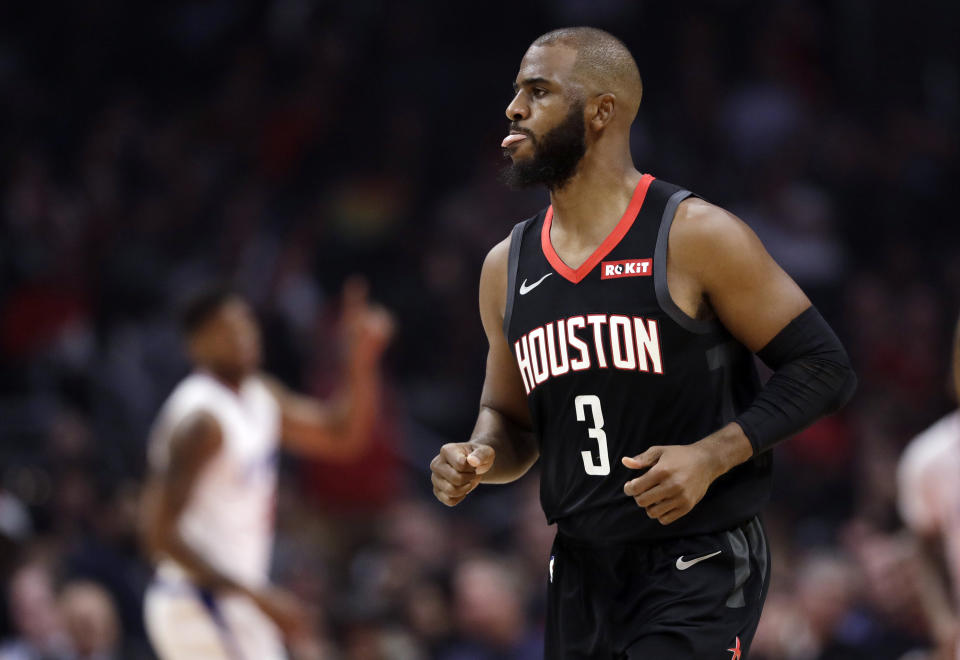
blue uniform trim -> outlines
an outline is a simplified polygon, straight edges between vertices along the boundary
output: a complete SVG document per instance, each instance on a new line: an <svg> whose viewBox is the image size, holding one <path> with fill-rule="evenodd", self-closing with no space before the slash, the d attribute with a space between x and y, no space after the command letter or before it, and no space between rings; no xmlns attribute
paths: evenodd
<svg viewBox="0 0 960 660"><path fill-rule="evenodd" d="M211 590L199 587L194 585L195 592L207 611L215 625L221 637L228 656L234 660L244 660L243 656L217 602L215 595Z"/></svg>
<svg viewBox="0 0 960 660"><path fill-rule="evenodd" d="M229 627L217 602L215 594L211 590L200 587L190 582L175 582L155 577L152 582L151 587L167 592L183 596L196 597L204 607L218 632L227 655L232 660L246 660L243 655L232 632Z"/></svg>

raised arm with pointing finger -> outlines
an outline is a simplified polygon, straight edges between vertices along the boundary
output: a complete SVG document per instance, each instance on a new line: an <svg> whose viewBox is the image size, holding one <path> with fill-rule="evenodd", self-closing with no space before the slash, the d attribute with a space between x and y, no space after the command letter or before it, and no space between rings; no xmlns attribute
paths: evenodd
<svg viewBox="0 0 960 660"><path fill-rule="evenodd" d="M284 642L297 648L298 657L316 657L318 651L312 636L307 608L295 595L270 583L269 572L278 473L276 456L281 448L303 456L334 461L353 460L367 447L380 402L380 358L392 335L392 320L384 310L368 302L366 285L354 280L344 288L342 322L346 351L341 391L328 401L297 394L260 372L260 330L248 303L229 290L216 288L200 293L185 309L183 324L194 371L176 387L161 410L150 439L150 476L144 489L142 515L144 546L158 570L144 600L147 629L157 654L164 659L241 657L274 660L285 658Z"/></svg>

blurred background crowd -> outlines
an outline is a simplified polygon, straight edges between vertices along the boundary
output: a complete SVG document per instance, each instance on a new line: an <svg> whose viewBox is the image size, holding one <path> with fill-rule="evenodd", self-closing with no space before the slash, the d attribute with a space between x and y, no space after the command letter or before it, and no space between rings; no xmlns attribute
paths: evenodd
<svg viewBox="0 0 960 660"><path fill-rule="evenodd" d="M447 510L431 496L427 464L442 442L466 440L475 418L486 348L475 301L480 265L487 249L547 202L545 191L511 192L498 183L506 106L521 55L534 37L557 26L587 24L609 29L632 48L644 78L646 95L633 134L637 167L690 188L747 221L838 330L857 368L861 386L851 406L777 449L774 497L765 516L775 555L773 582L752 657L767 660L923 658L930 639L911 587L910 553L895 506L895 463L908 440L954 406L948 383L951 331L960 308L960 239L953 202L960 120L960 4L943 0L742 1L552 0L468 3L433 0L196 0L146 4L101 0L78 3L0 4L0 585L0 658L150 658L141 616L141 594L151 575L136 539L146 436L160 403L187 369L173 310L182 293L212 279L230 279L255 306L264 325L267 368L294 387L321 395L337 385L337 297L345 276L362 272L400 326L386 363L388 395L373 447L356 465L330 466L288 459L283 463L274 575L312 604L319 632L332 657L347 660L532 660L540 657L547 560L552 534L538 506L536 475L508 487L482 488L458 508Z"/></svg>

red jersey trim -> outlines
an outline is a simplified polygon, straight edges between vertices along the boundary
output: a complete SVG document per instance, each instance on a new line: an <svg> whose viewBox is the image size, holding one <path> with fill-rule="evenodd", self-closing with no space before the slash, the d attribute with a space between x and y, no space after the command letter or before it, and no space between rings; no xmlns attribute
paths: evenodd
<svg viewBox="0 0 960 660"><path fill-rule="evenodd" d="M623 238L632 226L641 208L650 185L655 177L645 173L641 178L636 187L630 202L621 219L604 241L597 248L583 263L579 268L573 269L561 260L553 248L550 238L550 230L552 223L553 211L552 204L547 210L542 228L541 237L542 250L548 261L556 272L572 283L577 284L609 254Z"/></svg>

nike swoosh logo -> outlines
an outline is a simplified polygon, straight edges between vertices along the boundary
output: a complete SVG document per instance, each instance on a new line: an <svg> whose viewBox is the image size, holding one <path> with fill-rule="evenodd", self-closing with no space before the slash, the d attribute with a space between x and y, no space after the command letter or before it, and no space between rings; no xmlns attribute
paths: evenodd
<svg viewBox="0 0 960 660"><path fill-rule="evenodd" d="M521 285L519 291L520 295L525 295L535 288L553 273L547 273L537 281L527 286L527 282L526 278Z"/></svg>
<svg viewBox="0 0 960 660"><path fill-rule="evenodd" d="M676 562L676 568L681 571L683 571L699 563L715 556L719 555L723 551L716 551L716 552L696 558L686 561L685 562L683 556L679 557Z"/></svg>

